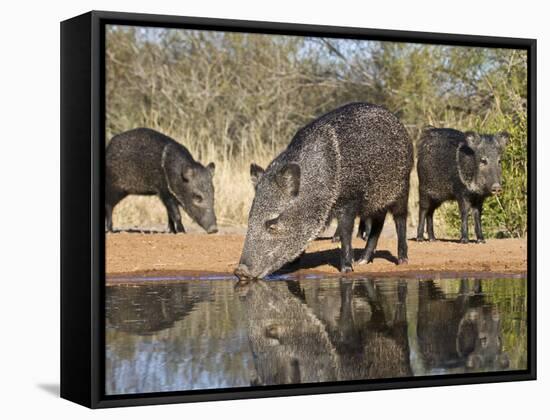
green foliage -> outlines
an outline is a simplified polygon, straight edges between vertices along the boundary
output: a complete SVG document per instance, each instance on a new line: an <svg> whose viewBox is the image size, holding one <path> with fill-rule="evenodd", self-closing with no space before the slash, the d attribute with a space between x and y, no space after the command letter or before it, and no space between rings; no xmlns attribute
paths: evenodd
<svg viewBox="0 0 550 420"><path fill-rule="evenodd" d="M500 314L507 316L502 316L501 333L503 340L503 351L507 353L510 358L511 365L519 368L523 368L527 366L527 345L528 337L527 330L528 326L526 318L528 306L527 307L526 280L506 280L495 281L492 279L483 282L483 292L487 294L491 303L495 304Z"/></svg>
<svg viewBox="0 0 550 420"><path fill-rule="evenodd" d="M484 116L480 115L470 122L469 127L461 127L487 133L493 133L506 130L510 135L510 140L507 145L502 158L502 181L503 191L501 195L488 198L484 205L482 219L484 230L489 237L523 237L527 232L527 179L528 173L527 150L527 139L526 84L527 77L524 57L518 57L516 51L510 51L496 50L495 62L501 65L493 66L486 76L484 85L488 90L491 100L491 107ZM444 219L448 228L454 235L458 235L460 228L460 219L457 206L453 204L444 206Z"/></svg>
<svg viewBox="0 0 550 420"><path fill-rule="evenodd" d="M425 125L489 132L508 130L513 136L504 156L504 192L502 196L488 200L483 217L488 236L523 236L526 231L527 128L526 123L526 51L511 50L284 36L111 26L106 32L106 133L107 141L115 134L141 125L160 130L185 144L199 160L214 160L228 179L247 180L248 165L254 160L264 165L285 147L299 128L316 117L347 102L363 101L384 105L401 119L415 141ZM225 209L228 224L244 224L249 206L250 193L234 191L217 203L219 210ZM436 217L438 230L455 234L458 212L449 204ZM410 202L412 218L416 224L417 184L413 173Z"/></svg>

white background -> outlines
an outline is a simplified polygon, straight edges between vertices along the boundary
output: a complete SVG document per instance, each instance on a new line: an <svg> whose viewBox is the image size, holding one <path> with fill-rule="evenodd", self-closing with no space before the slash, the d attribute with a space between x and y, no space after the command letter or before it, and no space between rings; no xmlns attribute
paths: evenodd
<svg viewBox="0 0 550 420"><path fill-rule="evenodd" d="M0 177L2 196L0 208L2 279L0 306L0 416L5 419L42 417L71 418L147 418L154 417L217 418L329 418L349 416L364 418L504 419L539 418L547 415L550 395L548 387L548 305L544 302L548 295L547 245L539 239L538 304L539 378L537 382L514 383L267 399L91 411L57 398L59 379L59 49L59 21L93 9L243 19L439 32L538 38L538 60L538 236L543 239L549 235L548 206L549 159L548 134L550 64L549 59L550 27L544 1L420 1L416 0L356 1L338 0L333 2L286 0L117 1L81 1L60 3L16 1L2 2L0 66Z"/></svg>

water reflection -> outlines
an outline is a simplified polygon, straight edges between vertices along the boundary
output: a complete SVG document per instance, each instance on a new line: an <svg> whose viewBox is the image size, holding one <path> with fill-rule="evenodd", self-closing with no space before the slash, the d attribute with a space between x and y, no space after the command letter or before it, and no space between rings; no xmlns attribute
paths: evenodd
<svg viewBox="0 0 550 420"><path fill-rule="evenodd" d="M106 316L106 392L110 394L182 390L400 377L423 375L526 368L526 324L525 279L468 279L450 280L342 279L317 279L238 283L230 280L181 282L169 284L123 285L107 287Z"/></svg>
<svg viewBox="0 0 550 420"><path fill-rule="evenodd" d="M469 370L501 370L509 367L509 359L507 353L503 352L500 313L496 306L486 301L482 291L480 280L475 280L471 289L466 279L461 279L458 295L449 297L431 281L421 282L419 289L418 332L419 347L428 370L435 370L465 367Z"/></svg>

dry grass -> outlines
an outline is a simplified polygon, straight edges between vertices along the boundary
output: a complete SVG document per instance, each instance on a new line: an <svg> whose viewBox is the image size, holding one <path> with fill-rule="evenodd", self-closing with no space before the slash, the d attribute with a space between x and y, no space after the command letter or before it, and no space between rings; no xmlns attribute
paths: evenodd
<svg viewBox="0 0 550 420"><path fill-rule="evenodd" d="M503 231L509 236L521 236L526 231L526 55L522 51L329 39L171 29L119 27L109 26L106 37L106 138L136 127L149 127L169 135L186 146L197 160L203 163L215 162L216 213L220 227L245 227L254 192L248 176L251 161L265 166L286 146L296 131L313 119L346 103L364 101L383 105L397 114L415 141L425 125L491 132L505 129L511 132L514 146L509 146L504 161L505 193L502 203L495 200L487 204L484 217L488 237ZM115 227L157 229L167 226L166 210L156 197L128 197L116 207L113 215ZM454 206L447 204L435 214L436 236L456 236L459 218ZM418 179L413 169L409 200L409 236L414 236L418 217ZM183 215L185 227L197 228Z"/></svg>

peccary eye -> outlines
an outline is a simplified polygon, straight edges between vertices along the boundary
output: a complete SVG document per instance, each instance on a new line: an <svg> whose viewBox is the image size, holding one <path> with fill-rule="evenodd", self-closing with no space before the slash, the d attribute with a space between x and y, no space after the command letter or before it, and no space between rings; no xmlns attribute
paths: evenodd
<svg viewBox="0 0 550 420"><path fill-rule="evenodd" d="M193 194L193 201L199 204L202 203L203 199L203 197L197 194Z"/></svg>
<svg viewBox="0 0 550 420"><path fill-rule="evenodd" d="M265 224L266 229L271 233L275 233L278 232L279 229L278 218L276 218L274 219L268 220Z"/></svg>
<svg viewBox="0 0 550 420"><path fill-rule="evenodd" d="M485 158L481 158L480 161L482 165L486 165L488 164L488 160Z"/></svg>

